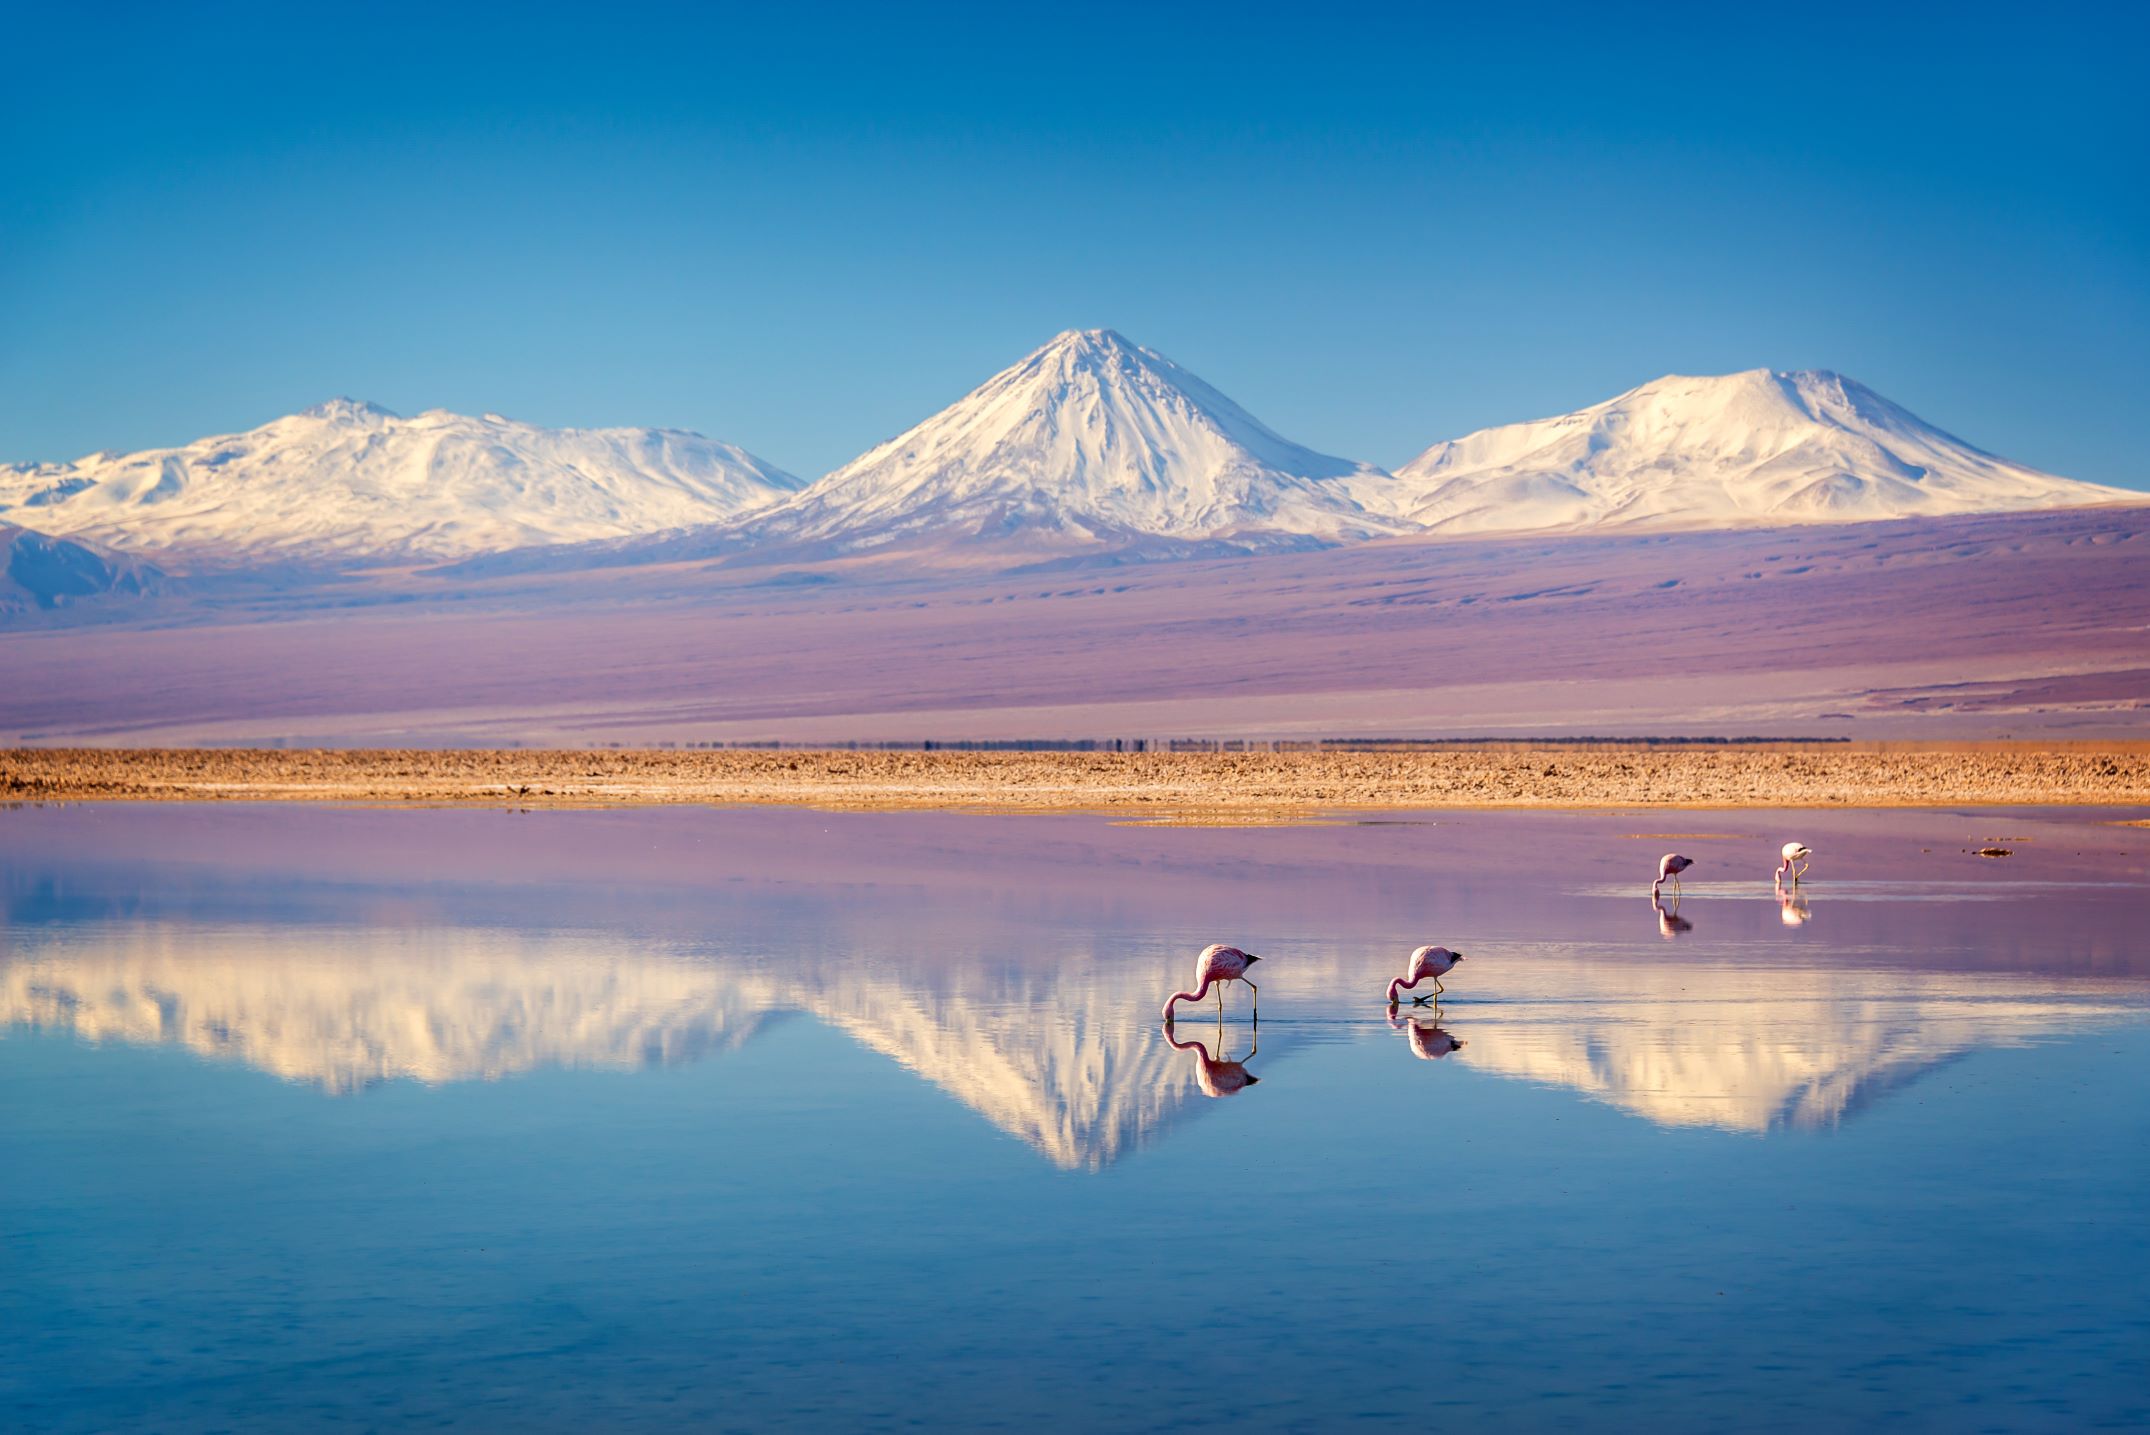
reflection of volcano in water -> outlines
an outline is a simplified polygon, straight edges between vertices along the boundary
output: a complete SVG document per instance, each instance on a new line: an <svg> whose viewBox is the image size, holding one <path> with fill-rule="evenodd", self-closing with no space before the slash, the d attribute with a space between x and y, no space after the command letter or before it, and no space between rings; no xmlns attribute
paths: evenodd
<svg viewBox="0 0 2150 1435"><path fill-rule="evenodd" d="M1666 1126L1710 1126L1754 1132L1828 1127L1926 1071L1975 1049L2026 1045L2141 1009L2122 990L2102 984L2000 975L1967 976L1926 972L1704 965L1624 959L1612 962L1543 954L1504 966L1498 1002L1448 1009L1448 1026L1471 1042L1466 1058L1474 1068L1576 1089Z"/></svg>
<svg viewBox="0 0 2150 1435"><path fill-rule="evenodd" d="M495 1079L549 1066L626 1069L681 1063L744 1044L778 1006L766 992L683 960L590 958L561 943L541 943L494 931L309 933L304 947L254 932L135 926L126 935L87 949L0 963L0 1021L66 1029L88 1040L178 1045L342 1094L398 1078L430 1083Z"/></svg>
<svg viewBox="0 0 2150 1435"><path fill-rule="evenodd" d="M67 1030L89 1040L179 1045L342 1095L398 1078L430 1083L496 1079L546 1067L628 1069L681 1063L742 1045L773 1019L800 1011L903 1064L1066 1168L1099 1168L1154 1137L1198 1094L1198 1073L1166 1043L1154 1020L1159 976L1145 968L1078 958L1015 970L959 962L903 971L804 957L772 967L653 956L490 930L406 933L371 929L308 933L302 950L259 932L142 926L95 945L0 962L0 1022Z"/></svg>
<svg viewBox="0 0 2150 1435"><path fill-rule="evenodd" d="M92 942L16 945L0 969L0 1022L67 1030L89 1040L176 1045L342 1094L398 1078L430 1083L497 1079L545 1067L628 1069L677 1064L740 1046L781 1015L804 1012L929 1080L1064 1168L1102 1168L1204 1106L1201 1063L1171 1049L1156 1022L1157 996L1177 969L1080 955L1012 967L959 958L898 968L803 955L772 964L686 959L495 930L309 929L296 949L287 931L138 924ZM1713 966L1666 960L1591 961L1547 951L1484 960L1441 1017L1457 1066L1573 1088L1660 1123L1755 1131L1832 1125L1877 1095L1963 1052L2076 1030L2133 1008L2115 988L2024 977ZM1355 986L1336 962L1295 955L1290 986L1350 1010ZM1294 1045L1296 1023L1265 1025L1259 1071ZM1207 1038L1213 1028L1189 1015L1180 1030Z"/></svg>

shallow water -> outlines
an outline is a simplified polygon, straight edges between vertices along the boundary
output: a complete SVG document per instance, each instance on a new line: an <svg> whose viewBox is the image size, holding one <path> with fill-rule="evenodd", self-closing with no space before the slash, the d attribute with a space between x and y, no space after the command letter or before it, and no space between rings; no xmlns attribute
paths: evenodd
<svg viewBox="0 0 2150 1435"><path fill-rule="evenodd" d="M0 1408L22 1429L1317 1427L1482 1418L1506 1427L2073 1429L2150 1423L2150 1231L2150 834L2103 813L1439 814L1375 825L1225 830L1117 826L1103 819L780 811L500 812L95 805L0 810L0 1322ZM1239 990L1161 1031L1156 1009L1212 939L1262 952L1259 1025ZM1418 942L1465 951L1440 1006L1384 1011L1380 990ZM1781 899L1768 879L1776 844L1794 835L1817 849L1807 880ZM1676 907L1647 897L1658 853L1697 857Z"/></svg>

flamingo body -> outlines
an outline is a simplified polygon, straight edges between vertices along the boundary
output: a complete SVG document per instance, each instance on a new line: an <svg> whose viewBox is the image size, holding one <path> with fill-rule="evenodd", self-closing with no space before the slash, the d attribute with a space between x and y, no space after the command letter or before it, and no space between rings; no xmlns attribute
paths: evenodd
<svg viewBox="0 0 2150 1435"><path fill-rule="evenodd" d="M1245 974L1260 957L1224 944L1211 944L1197 956L1193 989L1173 994L1164 1005L1163 1020L1168 1026L1174 1021L1174 1006L1181 1001L1200 1001L1216 987L1220 1012L1222 1007L1222 983L1242 980L1258 996L1258 989Z"/></svg>
<svg viewBox="0 0 2150 1435"><path fill-rule="evenodd" d="M1786 842L1781 849L1781 861L1776 874L1779 879L1789 871L1796 882L1803 874L1812 851L1807 845L1796 842Z"/></svg>
<svg viewBox="0 0 2150 1435"><path fill-rule="evenodd" d="M1694 865L1693 859L1677 852L1664 855L1660 861L1657 878L1652 890L1654 898L1667 880L1672 881L1677 891L1679 884L1679 874Z"/></svg>
<svg viewBox="0 0 2150 1435"><path fill-rule="evenodd" d="M1439 946L1429 945L1417 948L1411 954L1404 974L1391 982L1386 996L1390 1006L1398 1004L1398 991L1414 988L1430 978L1435 984L1435 995L1445 992L1439 979L1453 969L1464 955ZM1414 998L1414 1004L1423 1002L1425 998Z"/></svg>

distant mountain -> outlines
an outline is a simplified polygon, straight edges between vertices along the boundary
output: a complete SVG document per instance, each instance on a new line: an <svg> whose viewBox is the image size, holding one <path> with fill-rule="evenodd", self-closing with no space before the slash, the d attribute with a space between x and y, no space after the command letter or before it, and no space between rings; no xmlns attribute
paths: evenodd
<svg viewBox="0 0 2150 1435"><path fill-rule="evenodd" d="M1317 548L1392 536L1784 526L2146 501L2144 495L2055 477L1995 457L1942 432L1859 384L1822 370L1663 378L1575 414L1481 431L1433 446L1395 474L1292 444L1173 361L1107 330L1066 331L939 413L809 485L735 447L672 429L555 430L434 410L406 420L374 405L339 399L242 434L129 455L96 454L71 464L0 466L0 521L148 555L182 570L429 563L461 578L722 559L759 564L885 559L933 568L1047 567Z"/></svg>
<svg viewBox="0 0 2150 1435"><path fill-rule="evenodd" d="M1048 546L1086 546L1149 538L1213 541L1250 547L1311 546L1396 532L1398 525L1367 510L1359 489L1389 481L1377 469L1291 444L1195 375L1110 330L1066 331L946 409L840 468L749 525L760 540L824 542L848 552L931 533L957 541L1026 538Z"/></svg>
<svg viewBox="0 0 2150 1435"><path fill-rule="evenodd" d="M0 613L33 609L51 609L109 595L146 595L161 587L164 576L146 563L102 551L90 544L48 536L0 521Z"/></svg>
<svg viewBox="0 0 2150 1435"><path fill-rule="evenodd" d="M1434 445L1398 471L1397 515L1443 534L1622 528L1693 529L1857 521L2142 501L2143 495L2060 478L1999 459L1933 427L1864 386L1830 372L1754 370L1717 377L1665 377L1573 414L1490 429Z"/></svg>
<svg viewBox="0 0 2150 1435"><path fill-rule="evenodd" d="M802 482L737 447L682 431L658 429L548 429L491 415L475 419L435 410L405 419L373 404L337 399L238 435L206 438L182 447L122 455L99 453L70 464L0 465L0 519L48 533L86 537L129 552L164 554L200 566L238 566L281 561L341 563L448 559L527 546L623 536L736 517L791 493Z"/></svg>
<svg viewBox="0 0 2150 1435"><path fill-rule="evenodd" d="M1409 531L1410 525L1379 511L1390 475L1361 463L1314 452L1279 436L1222 394L1165 357L1103 329L1065 332L949 407L824 477L791 499L728 526L467 565L466 571L683 561L748 551L788 561L931 550L941 557L1180 556L1322 546Z"/></svg>

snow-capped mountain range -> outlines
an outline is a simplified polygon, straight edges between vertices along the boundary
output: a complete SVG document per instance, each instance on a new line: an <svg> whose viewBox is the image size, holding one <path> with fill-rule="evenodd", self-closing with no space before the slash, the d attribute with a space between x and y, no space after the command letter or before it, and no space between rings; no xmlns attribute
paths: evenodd
<svg viewBox="0 0 2150 1435"><path fill-rule="evenodd" d="M71 464L0 466L0 522L208 567L281 560L352 565L473 559L464 572L558 569L740 557L800 559L926 555L950 563L1311 548L1395 536L1775 526L2144 501L2141 494L2046 475L1975 449L1856 383L1822 370L1663 378L1571 415L1495 428L1436 444L1394 473L1292 444L1187 370L1107 329L1065 332L939 413L809 485L732 445L669 429L566 430L431 411L406 420L370 404L341 399L237 435L131 455L97 454Z"/></svg>
<svg viewBox="0 0 2150 1435"><path fill-rule="evenodd" d="M474 418L433 410L406 419L370 403L339 398L237 435L206 438L182 447L122 455L99 453L72 463L0 466L0 520L146 554L229 561L435 561L534 545L569 543L730 519L790 495L802 482L735 446L667 428L549 429L492 415Z"/></svg>

